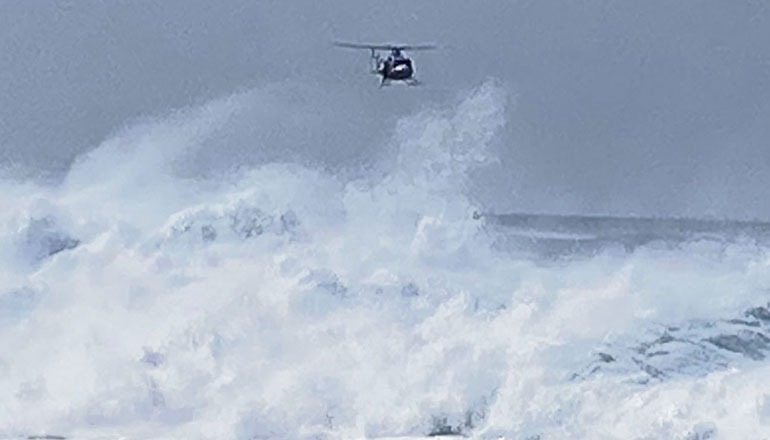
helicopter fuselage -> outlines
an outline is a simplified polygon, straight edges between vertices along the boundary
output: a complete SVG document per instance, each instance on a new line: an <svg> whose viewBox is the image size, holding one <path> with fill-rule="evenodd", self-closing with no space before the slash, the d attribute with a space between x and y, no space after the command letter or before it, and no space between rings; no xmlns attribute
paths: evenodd
<svg viewBox="0 0 770 440"><path fill-rule="evenodd" d="M382 61L378 69L378 73L386 79L395 80L406 80L411 79L414 75L414 70L411 59L407 58L401 58L399 59L387 59Z"/></svg>

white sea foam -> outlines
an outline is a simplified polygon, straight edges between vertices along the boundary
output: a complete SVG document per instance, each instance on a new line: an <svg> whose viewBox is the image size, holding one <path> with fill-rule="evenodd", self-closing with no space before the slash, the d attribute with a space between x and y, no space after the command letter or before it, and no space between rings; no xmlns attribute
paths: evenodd
<svg viewBox="0 0 770 440"><path fill-rule="evenodd" d="M273 163L242 172L224 183L177 178L173 169L179 158L228 127L230 117L259 103L259 91L242 94L123 130L76 164L62 186L48 189L4 183L0 216L0 347L0 438L48 433L80 438L152 438L217 439L382 437L456 431L483 438L704 438L753 438L767 433L770 419L770 386L766 385L767 364L737 356L717 368L695 362L672 379L642 382L623 367L575 379L598 349L633 350L651 327L730 318L765 302L770 272L764 250L740 244L691 243L672 250L644 248L629 254L606 253L590 258L545 265L492 251L488 231L471 216L476 207L466 192L470 171L494 161L488 147L505 118L506 90L492 80L463 95L451 107L426 109L399 122L390 141L397 155L384 175L349 182L304 165Z"/></svg>

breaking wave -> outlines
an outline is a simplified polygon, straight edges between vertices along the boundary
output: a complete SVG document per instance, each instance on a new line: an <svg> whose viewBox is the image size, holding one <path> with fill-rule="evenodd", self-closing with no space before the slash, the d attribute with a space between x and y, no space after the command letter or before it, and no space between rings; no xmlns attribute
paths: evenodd
<svg viewBox="0 0 770 440"><path fill-rule="evenodd" d="M243 93L125 129L75 164L63 184L51 189L5 181L0 227L0 436L63 435L72 438L185 438L249 440L267 438L361 438L461 434L484 438L712 438L748 438L767 431L770 421L770 389L763 384L770 369L764 359L770 348L766 290L770 283L770 262L763 248L749 243L690 242L674 248L643 247L632 252L601 252L590 258L547 262L494 250L496 233L472 214L479 208L468 194L470 174L495 161L490 145L506 118L506 87L489 80L445 107L424 109L399 121L383 150L394 152L372 176L348 180L306 164L270 162L220 179L194 179L178 172L185 155L200 149L260 101L260 91Z"/></svg>

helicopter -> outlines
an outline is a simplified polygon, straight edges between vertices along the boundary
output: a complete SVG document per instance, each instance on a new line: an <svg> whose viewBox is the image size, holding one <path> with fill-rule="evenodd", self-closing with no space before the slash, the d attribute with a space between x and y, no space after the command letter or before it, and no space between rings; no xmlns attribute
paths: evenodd
<svg viewBox="0 0 770 440"><path fill-rule="evenodd" d="M411 59L403 54L404 51L425 50L436 49L435 45L428 44L420 45L395 45L385 44L381 45L340 42L335 42L334 46L357 49L368 49L371 53L371 73L381 75L380 88L392 81L401 81L411 86L418 85L419 83L415 76L415 68ZM390 55L385 59L376 51L389 51Z"/></svg>

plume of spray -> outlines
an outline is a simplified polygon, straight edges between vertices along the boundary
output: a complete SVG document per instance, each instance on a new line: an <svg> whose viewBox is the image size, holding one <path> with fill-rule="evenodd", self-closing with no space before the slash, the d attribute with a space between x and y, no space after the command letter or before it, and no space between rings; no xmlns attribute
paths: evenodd
<svg viewBox="0 0 770 440"><path fill-rule="evenodd" d="M18 212L7 232L11 239L34 219L47 218L45 233L75 237L70 250L40 256L11 290L30 305L7 307L12 316L0 336L15 359L1 361L5 375L0 388L14 397L0 408L9 433L33 432L42 424L52 431L75 432L85 426L140 432L149 420L171 433L222 438L252 438L262 432L293 437L335 428L339 432L421 430L425 417L416 399L410 408L380 418L379 406L353 397L364 382L391 361L390 335L408 337L412 327L388 321L397 307L430 299L427 268L440 260L459 267L469 263L469 243L477 228L470 216L473 206L464 193L468 170L488 162L485 147L503 120L504 90L490 81L462 98L454 110L429 109L398 123L394 140L398 154L386 176L345 182L323 172L294 164L268 163L221 184L174 177L173 163L209 137L227 129L228 120L258 102L259 92L243 93L177 113L164 120L144 122L120 131L110 140L78 161L58 188L36 189L31 201L15 200ZM367 334L384 345L382 354L365 349ZM379 386L384 392L393 378L386 375ZM347 384L342 371L357 372ZM333 356L343 360L344 367L330 363ZM439 275L430 283L445 283ZM397 405L391 393L388 406ZM373 362L362 358L375 353Z"/></svg>

